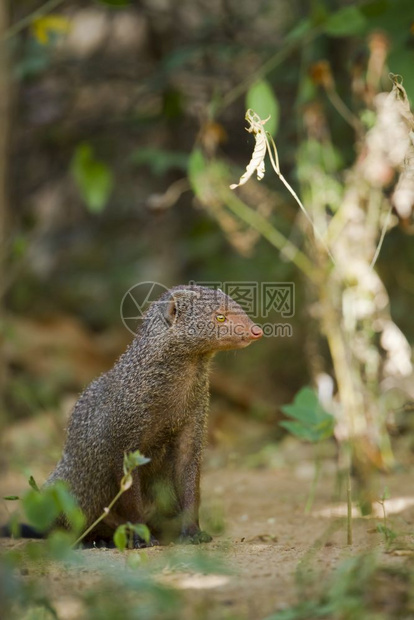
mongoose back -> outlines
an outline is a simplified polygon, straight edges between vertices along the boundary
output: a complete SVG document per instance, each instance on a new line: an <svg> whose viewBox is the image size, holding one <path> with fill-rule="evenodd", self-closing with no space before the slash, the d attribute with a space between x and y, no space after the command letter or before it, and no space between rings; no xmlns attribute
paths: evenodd
<svg viewBox="0 0 414 620"><path fill-rule="evenodd" d="M219 351L245 347L262 336L262 329L253 323L237 303L221 291L197 286L179 286L168 291L149 307L138 333L126 351L110 370L91 383L81 395L74 408L68 425L66 442L61 459L45 484L65 480L84 513L87 527L99 517L118 491L123 472L123 454L137 449L151 461L134 471L132 487L122 495L111 511L90 535L89 540L111 540L117 525L127 522L148 524L152 535L150 544L156 544L166 523L174 524L170 530L176 538L194 543L210 541L211 537L199 528L200 468L206 433L209 402L209 367L212 356ZM67 526L62 516L58 525ZM135 546L144 546L140 539ZM161 495L161 501L157 501L157 493Z"/></svg>

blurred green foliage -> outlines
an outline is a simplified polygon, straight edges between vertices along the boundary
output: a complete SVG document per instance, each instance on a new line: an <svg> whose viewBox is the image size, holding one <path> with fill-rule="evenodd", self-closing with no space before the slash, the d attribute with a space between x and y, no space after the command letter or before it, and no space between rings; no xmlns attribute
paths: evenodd
<svg viewBox="0 0 414 620"><path fill-rule="evenodd" d="M280 107L272 87L266 80L262 80L254 83L248 90L246 96L246 109L253 109L263 120L270 116L270 117L266 124L266 130L274 137L276 134L278 128L280 116Z"/></svg>
<svg viewBox="0 0 414 620"><path fill-rule="evenodd" d="M293 404L281 406L281 410L292 420L285 420L280 422L280 425L287 429L291 433L301 439L313 442L317 442L332 437L334 429L335 423L334 417L325 411L320 403L316 393L310 388L304 387L296 395Z"/></svg>
<svg viewBox="0 0 414 620"><path fill-rule="evenodd" d="M42 489L32 488L26 492L22 500L23 507L25 515L30 525L40 532L47 532L53 524L59 514L64 513L75 534L79 533L82 529L84 525L84 517L79 507L63 481L60 481L55 484Z"/></svg>
<svg viewBox="0 0 414 620"><path fill-rule="evenodd" d="M94 158L93 150L90 144L86 143L82 143L76 148L71 165L71 170L82 197L91 212L99 213L106 205L113 187L113 178L112 173L108 166Z"/></svg>
<svg viewBox="0 0 414 620"><path fill-rule="evenodd" d="M319 585L316 581L314 574L307 578L307 583L301 582L301 588L309 587L309 582L313 582L313 590L319 590L319 594L303 599L295 606L268 616L265 620L307 620L311 618L363 618L369 620L387 620L393 618L399 618L401 613L403 618L409 610L410 586L413 576L412 567L405 569L380 566L374 553L368 553L346 559L339 563L326 583L325 578L319 579ZM399 591L387 610L383 608L391 583L395 584Z"/></svg>

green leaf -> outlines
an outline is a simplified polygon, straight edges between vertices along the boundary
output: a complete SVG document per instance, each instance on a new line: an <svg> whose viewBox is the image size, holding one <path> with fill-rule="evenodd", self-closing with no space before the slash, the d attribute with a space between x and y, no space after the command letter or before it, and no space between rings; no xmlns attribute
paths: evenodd
<svg viewBox="0 0 414 620"><path fill-rule="evenodd" d="M139 524L125 523L117 528L114 534L113 540L116 546L120 551L124 551L126 549L129 540L132 540L132 535L135 534L144 540L148 543L150 539L150 532L147 526L143 524Z"/></svg>
<svg viewBox="0 0 414 620"><path fill-rule="evenodd" d="M52 62L53 54L51 54L47 47L40 45L35 38L29 38L23 45L23 53L21 59L16 61L13 66L13 73L15 78L20 81L38 76L48 69Z"/></svg>
<svg viewBox="0 0 414 620"><path fill-rule="evenodd" d="M22 501L24 510L29 523L37 529L41 531L46 531L51 527L58 516L63 513L74 531L79 532L84 526L85 520L84 516L75 499L68 490L66 483L58 480L55 484L45 487L39 492L37 485L32 487L25 495Z"/></svg>
<svg viewBox="0 0 414 620"><path fill-rule="evenodd" d="M384 487L384 489L380 499L381 499L382 503L383 502L388 499L390 499L391 495L389 491L388 487Z"/></svg>
<svg viewBox="0 0 414 620"><path fill-rule="evenodd" d="M125 475L132 472L136 468L139 466L144 465L152 459L145 457L139 450L132 452L124 454L123 470Z"/></svg>
<svg viewBox="0 0 414 620"><path fill-rule="evenodd" d="M312 22L309 18L305 18L300 21L287 35L286 40L293 40L300 39L310 31L312 27Z"/></svg>
<svg viewBox="0 0 414 620"><path fill-rule="evenodd" d="M72 529L76 532L80 532L85 526L85 517L76 500L69 490L66 483L62 481L58 481L54 485L50 487L50 491L58 508L59 512L64 513Z"/></svg>
<svg viewBox="0 0 414 620"><path fill-rule="evenodd" d="M206 171L207 165L204 157L200 149L194 149L191 154L189 159L188 170L188 174L190 183L193 190L196 195L200 195L202 183L201 182L202 178Z"/></svg>
<svg viewBox="0 0 414 620"><path fill-rule="evenodd" d="M25 514L30 524L31 525L40 531L43 532L49 529L59 514L59 509L51 493L50 492L40 493L32 489L26 493L22 501Z"/></svg>
<svg viewBox="0 0 414 620"><path fill-rule="evenodd" d="M107 203L113 187L113 176L111 171L107 165L100 161L94 158L93 149L89 143L82 143L77 147L71 162L71 171L81 195L90 211L96 213L101 212Z"/></svg>
<svg viewBox="0 0 414 620"><path fill-rule="evenodd" d="M318 441L318 435L311 429L303 425L298 422L288 421L281 421L280 425L288 430L292 434L302 439L313 442Z"/></svg>
<svg viewBox="0 0 414 620"><path fill-rule="evenodd" d="M381 15L388 9L390 4L389 0L373 0L361 5L360 10L363 15L369 18L377 17ZM395 8L392 9L395 10Z"/></svg>
<svg viewBox="0 0 414 620"><path fill-rule="evenodd" d="M124 524L117 528L114 534L113 539L116 546L120 551L124 551L126 549L127 543L128 537L127 539L126 525Z"/></svg>
<svg viewBox="0 0 414 620"><path fill-rule="evenodd" d="M19 516L17 513L13 513L10 517L8 525L9 525L10 532L13 538L20 538L21 534L21 526Z"/></svg>
<svg viewBox="0 0 414 620"><path fill-rule="evenodd" d="M270 114L270 118L266 125L266 130L273 136L275 136L279 125L280 109L278 101L270 84L265 80L261 80L254 83L247 92L246 97L246 108L251 108L259 115L261 119L266 119Z"/></svg>
<svg viewBox="0 0 414 620"><path fill-rule="evenodd" d="M285 405L281 407L282 411L293 420L284 421L279 424L293 434L303 439L314 442L323 440L332 436L334 429L334 425L335 421L332 415L326 412L321 405L315 393L311 388L305 387L298 392L292 404Z"/></svg>
<svg viewBox="0 0 414 620"><path fill-rule="evenodd" d="M319 420L318 412L322 410L315 392L311 388L305 387L296 394L293 404L285 405L281 407L282 411L291 417L309 424L316 424Z"/></svg>
<svg viewBox="0 0 414 620"><path fill-rule="evenodd" d="M414 63L414 53L413 49L409 49L405 50L401 49L391 50L387 62L389 70L394 73L399 74L403 77L403 85L407 95L412 105L414 102L414 73L413 69Z"/></svg>
<svg viewBox="0 0 414 620"><path fill-rule="evenodd" d="M61 530L55 530L47 536L47 550L49 555L54 559L62 561L72 561L72 563L76 561L76 552L73 548L73 543L75 542L76 536L73 532Z"/></svg>
<svg viewBox="0 0 414 620"><path fill-rule="evenodd" d="M324 23L328 17L329 13L326 7L324 2L320 0L313 0L311 8L311 20L313 26L318 26Z"/></svg>
<svg viewBox="0 0 414 620"><path fill-rule="evenodd" d="M391 542L397 538L398 534L383 524L377 524L376 528L379 533L383 534L388 542Z"/></svg>
<svg viewBox="0 0 414 620"><path fill-rule="evenodd" d="M19 496L15 496L13 495L11 496L5 496L4 495L3 500L10 501L15 501L20 499Z"/></svg>
<svg viewBox="0 0 414 620"><path fill-rule="evenodd" d="M40 490L33 476L30 476L29 480L28 481L29 486L34 490L38 492L40 492Z"/></svg>
<svg viewBox="0 0 414 620"><path fill-rule="evenodd" d="M148 527L144 524L135 524L130 526L131 530L146 542L148 543L150 539L150 531Z"/></svg>
<svg viewBox="0 0 414 620"><path fill-rule="evenodd" d="M351 6L345 7L332 14L326 21L324 27L325 34L335 37L349 36L362 34L368 25L368 21L359 8L352 5Z"/></svg>

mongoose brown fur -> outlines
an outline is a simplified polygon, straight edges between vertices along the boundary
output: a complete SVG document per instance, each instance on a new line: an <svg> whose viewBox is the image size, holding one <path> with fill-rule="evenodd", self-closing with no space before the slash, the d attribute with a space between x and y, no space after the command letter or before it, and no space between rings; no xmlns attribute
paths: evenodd
<svg viewBox="0 0 414 620"><path fill-rule="evenodd" d="M245 347L262 336L262 329L253 323L237 303L221 291L193 285L172 288L149 307L138 334L126 351L110 370L91 383L82 394L74 407L67 431L67 439L61 459L45 484L65 480L84 513L87 527L93 523L117 493L123 473L123 453L138 450L152 460L134 471L132 487L124 493L104 520L92 533L92 539L110 540L117 526L126 522L149 524L152 536L150 544L155 543L166 523L174 523L171 532L180 539L195 543L208 541L212 538L199 528L200 468L206 433L209 399L209 368L212 357L218 351ZM157 501L157 493L161 494L161 502ZM138 541L136 546L142 546L144 541ZM59 525L66 525L62 517Z"/></svg>

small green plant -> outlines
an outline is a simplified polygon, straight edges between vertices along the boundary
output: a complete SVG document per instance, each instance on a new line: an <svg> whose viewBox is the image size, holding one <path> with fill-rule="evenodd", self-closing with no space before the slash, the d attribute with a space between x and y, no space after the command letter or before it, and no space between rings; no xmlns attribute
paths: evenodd
<svg viewBox="0 0 414 620"><path fill-rule="evenodd" d="M96 527L96 525L104 519L124 492L131 488L133 482L132 473L139 466L148 463L150 459L142 455L138 449L135 452L125 453L124 457L123 468L124 475L121 480L120 485L120 489L116 495L100 516L89 526L75 542L74 546L78 545L85 537L90 532ZM129 533L126 527L125 531L121 529L121 532L118 536L118 541L122 544L124 537L127 541ZM144 540L147 535L149 541L149 533L145 527L139 525L137 527L146 529Z"/></svg>
<svg viewBox="0 0 414 620"><path fill-rule="evenodd" d="M319 574L314 574L308 580L308 584L314 591L314 595L303 597L303 581L298 582L298 591L300 602L296 605L267 617L265 620L309 620L315 618L346 620L356 619L373 620L389 620L393 618L407 618L412 616L406 614L407 608L407 602L411 588L413 574L410 568L391 567L381 566L375 554L363 554L343 560L337 567L329 579L321 579Z"/></svg>
<svg viewBox="0 0 414 620"><path fill-rule="evenodd" d="M151 460L144 456L138 450L124 455L123 469L124 475L121 480L119 491L97 520L82 532L85 522L85 518L76 500L70 492L64 481L58 481L54 484L40 489L31 475L28 482L30 487L21 500L27 522L41 533L47 533L52 527L58 516L63 513L66 517L71 529L71 536L75 535L76 539L71 546L75 548L97 524L105 518L123 493L131 487L133 482L132 473L139 466L147 463ZM138 535L148 543L150 536L149 530L145 525L127 523L120 526L115 533L114 542L119 549L123 550L130 545L133 536ZM13 535L19 537L19 525L16 517L12 515L10 522L10 528ZM16 501L20 499L16 494L2 498L8 501Z"/></svg>
<svg viewBox="0 0 414 620"><path fill-rule="evenodd" d="M332 437L334 429L335 421L334 417L329 413L325 411L320 403L316 394L311 388L305 387L300 390L295 397L293 404L283 405L280 410L293 420L280 421L280 425L287 429L291 433L299 438L315 443Z"/></svg>
<svg viewBox="0 0 414 620"><path fill-rule="evenodd" d="M384 538L387 549L391 545L396 538L397 538L398 534L388 526L388 522L385 504L385 501L390 498L390 495L387 487L385 487L382 495L378 502L382 507L383 513L383 523L379 523L376 528L378 532L382 534Z"/></svg>
<svg viewBox="0 0 414 620"><path fill-rule="evenodd" d="M127 548L131 549L134 548L134 537L137 536L144 540L147 544L150 539L150 532L147 526L143 524L133 524L127 521L127 523L120 525L117 529L114 535L114 542L117 548L121 551L123 551Z"/></svg>
<svg viewBox="0 0 414 620"><path fill-rule="evenodd" d="M40 489L32 475L27 482L31 488L26 492L22 498L16 495L4 497L3 499L9 501L21 500L22 505L25 516L29 524L38 531L42 533L47 533L51 528L58 515L64 513L70 526L72 535L78 535L84 526L85 518L76 500L70 492L65 481L58 481L54 484ZM10 522L10 528L13 535L18 537L20 528L18 522L17 515L12 515Z"/></svg>
<svg viewBox="0 0 414 620"><path fill-rule="evenodd" d="M96 159L91 144L85 142L78 145L72 158L71 169L72 174L81 195L88 209L93 213L99 213L103 210L107 203L113 188L113 174L109 166L100 160Z"/></svg>
<svg viewBox="0 0 414 620"><path fill-rule="evenodd" d="M285 420L279 423L292 434L300 439L316 443L332 437L334 429L335 421L333 416L324 410L312 388L306 387L300 390L295 397L293 404L284 405L280 409L292 420ZM315 472L305 509L307 515L310 511L313 503L321 468L321 460L318 454L316 455Z"/></svg>

